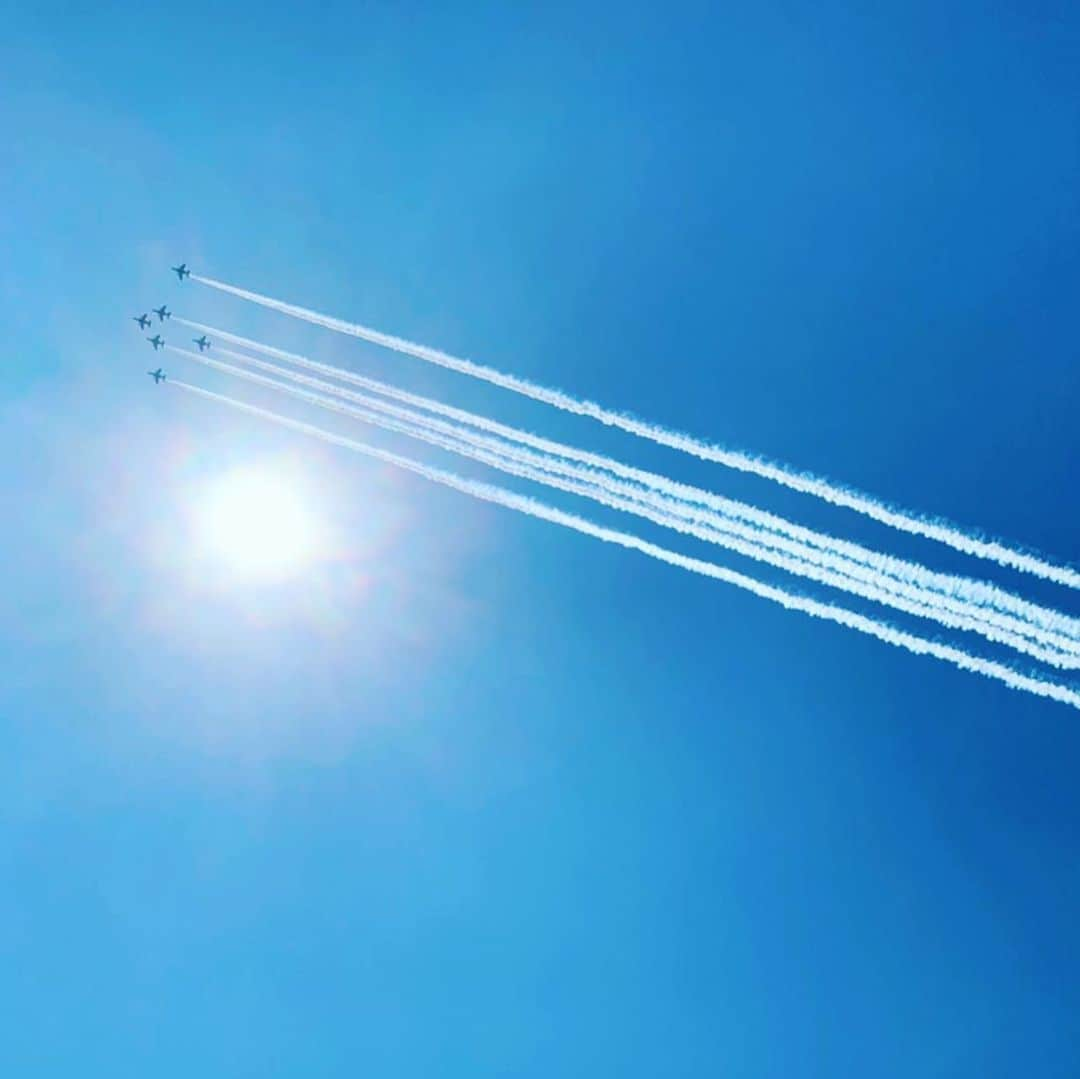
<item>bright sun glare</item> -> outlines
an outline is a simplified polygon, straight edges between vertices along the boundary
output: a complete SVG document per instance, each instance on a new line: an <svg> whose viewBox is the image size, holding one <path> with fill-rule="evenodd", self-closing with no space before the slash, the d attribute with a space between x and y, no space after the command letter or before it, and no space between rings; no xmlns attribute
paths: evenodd
<svg viewBox="0 0 1080 1079"><path fill-rule="evenodd" d="M196 511L196 532L200 545L211 555L239 574L255 577L278 577L296 571L315 556L318 537L314 515L301 495L296 477L281 477L259 469L237 469L219 478L199 501Z"/></svg>

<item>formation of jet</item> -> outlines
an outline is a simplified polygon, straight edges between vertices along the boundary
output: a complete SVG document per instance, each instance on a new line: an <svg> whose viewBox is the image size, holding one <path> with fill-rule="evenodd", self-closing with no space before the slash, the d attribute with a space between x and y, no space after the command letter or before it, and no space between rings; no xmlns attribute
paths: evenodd
<svg viewBox="0 0 1080 1079"><path fill-rule="evenodd" d="M141 330L145 330L153 323L148 312L132 317ZM181 282L191 275L186 263L182 263L171 268ZM145 337L155 352L165 346L165 341L159 332L152 337ZM161 323L170 318L172 314L164 303L161 307L151 309ZM156 385L166 380L167 376L162 367L147 372ZM192 340L198 347L200 353L209 348L212 342L204 334Z"/></svg>

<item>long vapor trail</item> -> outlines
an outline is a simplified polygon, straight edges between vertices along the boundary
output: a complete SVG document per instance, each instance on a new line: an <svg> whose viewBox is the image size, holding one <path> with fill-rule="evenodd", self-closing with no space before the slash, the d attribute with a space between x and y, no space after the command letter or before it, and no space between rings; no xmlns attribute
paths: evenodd
<svg viewBox="0 0 1080 1079"><path fill-rule="evenodd" d="M910 590L899 592L871 576L860 578L857 568L838 560L823 564L819 551L718 515L706 520L678 503L634 488L599 473L549 457L432 418L283 369L276 365L222 350L244 362L320 391L316 394L192 352L167 346L171 350L209 367L291 395L306 402L419 439L509 473L600 502L611 508L636 514L662 526L723 546L747 557L918 616L932 618L950 628L978 632L991 641L1014 648L1048 664L1063 668L1080 667L1080 656L1064 654L1058 642L1046 648L979 616L985 612L963 608L955 612L941 607L938 598ZM354 401L363 407L358 408L345 402Z"/></svg>
<svg viewBox="0 0 1080 1079"><path fill-rule="evenodd" d="M612 544L637 551L677 567L733 585L791 609L859 631L918 655L928 655L1035 695L1080 708L1080 693L1070 687L1019 672L1006 665L970 654L958 648L922 638L844 608L800 596L713 563L679 554L633 535L613 530L496 486L471 480L390 452L178 380L168 380L169 385L304 434L352 450L473 497L547 521Z"/></svg>
<svg viewBox="0 0 1080 1079"><path fill-rule="evenodd" d="M967 615L975 605L987 620L1055 649L1080 655L1080 621L1024 600L988 583L931 571L925 567L802 527L763 510L627 465L609 457L577 449L395 387L240 335L175 316L176 320L200 332L234 343L284 362L323 374L450 420L462 426L476 428L508 441L523 444L544 454L566 459L662 494L685 516L709 520L718 515L739 520L821 550L820 561L857 577L911 595L916 601L926 602L925 592L936 593L938 606ZM216 351L242 362L260 364L251 357L216 345ZM318 381L315 388L349 397L348 390ZM290 375L273 366L274 373Z"/></svg>
<svg viewBox="0 0 1080 1079"><path fill-rule="evenodd" d="M812 495L834 505L849 508L899 530L941 542L957 550L1080 590L1080 572L1070 567L1057 565L994 540L986 540L947 522L924 518L888 505L871 496L761 458L724 448L570 395L436 349L197 274L190 275L192 280L313 324L362 339L487 382L570 413L580 415L708 461L766 478L789 488Z"/></svg>

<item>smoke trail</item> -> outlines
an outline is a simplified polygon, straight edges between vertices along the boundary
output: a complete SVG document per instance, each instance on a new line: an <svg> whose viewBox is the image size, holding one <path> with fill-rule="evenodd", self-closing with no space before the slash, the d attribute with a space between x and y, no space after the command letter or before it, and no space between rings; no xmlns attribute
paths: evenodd
<svg viewBox="0 0 1080 1079"><path fill-rule="evenodd" d="M665 527L722 546L784 570L918 616L932 618L949 628L979 632L990 641L1006 645L1059 668L1080 667L1080 657L1062 655L1061 650L1041 647L1012 632L972 617L968 610L953 614L920 595L898 595L872 579L865 584L844 567L822 566L814 550L720 517L719 522L702 524L692 517L680 516L664 499L640 499L641 492L625 488L607 477L536 455L498 440L472 435L468 431L302 376L249 357L239 357L270 372L322 390L342 392L367 407L359 408L325 397L168 345L169 350L228 374L289 394L303 401L419 439L518 476L594 500L617 510L634 513Z"/></svg>
<svg viewBox="0 0 1080 1079"><path fill-rule="evenodd" d="M193 273L191 279L282 313L365 340L490 383L557 408L586 417L708 461L753 474L842 507L849 508L899 530L941 542L957 550L1073 588L1080 588L1080 572L1014 549L996 540L986 540L944 521L925 518L894 508L868 495L758 457L733 451L567 394L422 345Z"/></svg>
<svg viewBox="0 0 1080 1079"><path fill-rule="evenodd" d="M233 342L291 364L313 370L466 425L495 434L500 438L528 445L548 455L560 457L618 476L638 485L658 491L680 503L705 506L727 518L741 519L759 528L783 535L823 551L823 562L834 559L867 567L867 571L855 574L878 584L883 577L897 580L916 596L927 591L941 595L940 606L959 613L969 612L972 605L1001 612L1001 619L988 614L988 620L1061 651L1080 652L1080 621L1021 599L987 583L931 571L925 567L805 528L770 513L602 456L549 440L387 384L225 331L175 316L178 321L198 331ZM216 346L217 351L245 362L256 363L251 357ZM348 396L348 392L322 382L318 388Z"/></svg>
<svg viewBox="0 0 1080 1079"><path fill-rule="evenodd" d="M854 612L788 592L727 568L673 552L635 536L599 526L589 521L496 486L470 480L369 445L181 381L171 379L165 384L214 401L326 442L352 450L460 492L547 521L612 544L637 551L674 566L728 583L791 609L859 631L918 655L929 655L1035 695L1080 708L1080 694L1072 687L1023 674L1004 664L974 656L959 649L913 635Z"/></svg>
<svg viewBox="0 0 1080 1079"><path fill-rule="evenodd" d="M300 383L393 416L455 440L453 446L434 439L439 446L528 479L547 484L647 518L659 524L818 581L922 617L933 618L949 628L973 631L1059 668L1076 669L1080 664L1075 641L1036 631L1030 625L906 586L898 588L863 565L822 553L782 535L773 534L716 513L704 513L651 491L635 489L603 473L570 464L422 416L234 352L218 349L235 358ZM337 403L302 393L270 380L259 380L273 388L370 423L387 425L367 412L341 408ZM792 556L797 562L761 551L776 550ZM403 432L430 442L430 438L414 429ZM552 480L553 476L569 477L574 487ZM220 366L229 373L246 377L244 373L227 365ZM738 540L749 540L749 548Z"/></svg>

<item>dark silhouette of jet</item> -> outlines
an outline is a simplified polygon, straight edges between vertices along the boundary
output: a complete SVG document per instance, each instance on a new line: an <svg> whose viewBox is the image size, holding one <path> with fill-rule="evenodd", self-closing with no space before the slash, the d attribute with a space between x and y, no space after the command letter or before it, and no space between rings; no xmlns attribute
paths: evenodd
<svg viewBox="0 0 1080 1079"><path fill-rule="evenodd" d="M159 322L163 322L167 318L171 318L171 312L167 309L167 305L163 304L160 308L152 308L153 312L158 316Z"/></svg>
<svg viewBox="0 0 1080 1079"><path fill-rule="evenodd" d="M165 380L167 376L160 367L153 371L148 371L147 374L154 379L155 385Z"/></svg>
<svg viewBox="0 0 1080 1079"><path fill-rule="evenodd" d="M179 280L182 282L185 277L190 277L190 271L187 267L186 263L182 263L178 266L170 268L177 274Z"/></svg>
<svg viewBox="0 0 1080 1079"><path fill-rule="evenodd" d="M151 337L146 338L152 345L155 352L165 344L164 340L158 333L154 337L150 338Z"/></svg>
<svg viewBox="0 0 1080 1079"><path fill-rule="evenodd" d="M135 320L141 329L145 329L149 326L151 321L148 314L144 313L136 317L132 317L134 322Z"/></svg>
<svg viewBox="0 0 1080 1079"><path fill-rule="evenodd" d="M200 337L192 340L198 346L200 353L210 347L211 342L204 334Z"/></svg>

